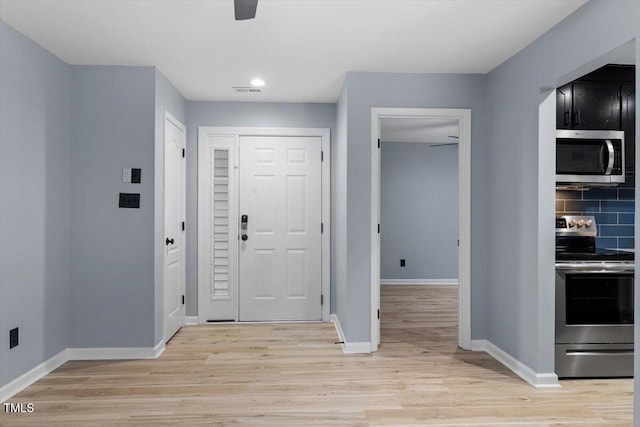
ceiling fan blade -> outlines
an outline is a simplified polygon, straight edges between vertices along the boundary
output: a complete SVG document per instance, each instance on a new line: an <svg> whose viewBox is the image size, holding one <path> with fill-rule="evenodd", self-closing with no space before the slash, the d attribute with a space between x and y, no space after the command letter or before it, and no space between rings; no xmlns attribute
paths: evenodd
<svg viewBox="0 0 640 427"><path fill-rule="evenodd" d="M258 0L234 0L235 20L246 20L255 18Z"/></svg>
<svg viewBox="0 0 640 427"><path fill-rule="evenodd" d="M453 145L458 145L458 143L440 143L438 144L428 144L428 147L437 147Z"/></svg>

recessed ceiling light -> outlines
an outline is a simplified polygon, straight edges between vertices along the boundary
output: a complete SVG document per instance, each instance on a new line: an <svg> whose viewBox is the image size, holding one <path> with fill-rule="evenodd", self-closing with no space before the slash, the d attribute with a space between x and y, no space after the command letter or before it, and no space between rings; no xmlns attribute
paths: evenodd
<svg viewBox="0 0 640 427"><path fill-rule="evenodd" d="M265 81L259 78L256 78L250 81L251 85L255 87L262 87L265 85Z"/></svg>

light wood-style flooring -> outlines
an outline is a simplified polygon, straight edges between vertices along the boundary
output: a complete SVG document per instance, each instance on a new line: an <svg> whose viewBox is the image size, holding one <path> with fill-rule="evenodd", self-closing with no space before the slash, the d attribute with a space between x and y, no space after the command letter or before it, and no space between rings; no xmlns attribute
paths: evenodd
<svg viewBox="0 0 640 427"><path fill-rule="evenodd" d="M562 389L534 389L485 353L462 351L456 347L456 286L382 286L382 345L378 353L371 355L345 355L338 344L334 325L325 323L283 324L216 324L184 327L169 343L163 355L157 360L120 361L71 361L13 398L11 402L33 402L36 410L31 414L0 414L0 426L153 426L180 425L234 426L247 425L274 426L404 426L630 426L632 418L632 380L594 380L562 381Z"/></svg>

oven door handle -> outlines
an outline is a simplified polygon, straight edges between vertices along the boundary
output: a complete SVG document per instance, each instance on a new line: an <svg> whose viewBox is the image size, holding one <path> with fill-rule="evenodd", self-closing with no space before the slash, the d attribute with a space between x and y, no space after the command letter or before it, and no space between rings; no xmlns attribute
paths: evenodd
<svg viewBox="0 0 640 427"><path fill-rule="evenodd" d="M591 356L614 355L633 355L634 353L633 349L630 350L626 349L611 349L589 350L573 350L569 349L565 351L567 356Z"/></svg>
<svg viewBox="0 0 640 427"><path fill-rule="evenodd" d="M558 263L556 266L556 270L561 270L567 273L586 273L601 272L605 273L612 272L634 272L634 264L601 263L594 264L566 263Z"/></svg>
<svg viewBox="0 0 640 427"><path fill-rule="evenodd" d="M613 143L609 140L605 140L608 152L608 163L606 167L605 175L609 176L612 172L614 164L615 153Z"/></svg>

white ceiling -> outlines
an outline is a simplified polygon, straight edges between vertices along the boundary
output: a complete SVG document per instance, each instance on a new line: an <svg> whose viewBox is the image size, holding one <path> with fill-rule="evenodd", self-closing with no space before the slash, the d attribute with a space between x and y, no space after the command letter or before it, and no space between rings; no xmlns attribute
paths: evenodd
<svg viewBox="0 0 640 427"><path fill-rule="evenodd" d="M215 100L301 102L336 102L346 71L364 71L422 73L486 73L516 53L586 2L579 0L259 0L256 20L235 21L232 0L0 0L0 18L70 64L157 66L188 100ZM260 76L268 83L261 94L237 94L232 91L231 86L248 86L251 79Z"/></svg>
<svg viewBox="0 0 640 427"><path fill-rule="evenodd" d="M381 142L388 142L426 143L433 144L445 144L458 143L459 129L459 124L457 119L434 118L385 118L381 120Z"/></svg>

